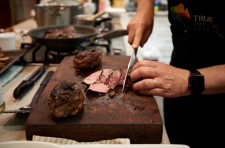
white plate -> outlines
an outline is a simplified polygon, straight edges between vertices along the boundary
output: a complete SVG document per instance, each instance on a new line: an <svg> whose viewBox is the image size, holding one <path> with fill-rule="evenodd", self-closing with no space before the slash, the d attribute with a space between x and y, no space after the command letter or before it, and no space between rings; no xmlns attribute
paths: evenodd
<svg viewBox="0 0 225 148"><path fill-rule="evenodd" d="M63 147L57 144L46 142L30 141L9 141L7 142L0 142L0 148L61 148Z"/></svg>
<svg viewBox="0 0 225 148"><path fill-rule="evenodd" d="M48 142L32 141L11 141L7 142L0 142L0 148L190 148L189 146L185 145L167 144L74 144L69 145L57 144Z"/></svg>
<svg viewBox="0 0 225 148"><path fill-rule="evenodd" d="M84 145L80 144L75 144L77 145L63 145L63 148L190 148L190 147L186 145L182 145L168 144L82 144Z"/></svg>

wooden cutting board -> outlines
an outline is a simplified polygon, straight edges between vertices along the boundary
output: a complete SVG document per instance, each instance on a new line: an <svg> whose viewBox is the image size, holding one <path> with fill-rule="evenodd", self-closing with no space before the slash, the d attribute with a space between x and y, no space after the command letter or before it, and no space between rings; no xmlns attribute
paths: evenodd
<svg viewBox="0 0 225 148"><path fill-rule="evenodd" d="M85 107L82 113L73 117L56 119L52 117L48 109L47 102L47 98L55 85L62 80L73 82L81 83L85 77L94 72L103 69L110 68L114 70L121 68L126 68L129 58L128 56L103 56L102 65L93 70L85 71L77 71L74 67L73 60L74 56L69 56L64 58L62 62L59 65L56 71L44 90L41 95L38 102L29 116L26 123L26 136L28 140L31 140L33 135L56 137L65 138L83 142L87 142L112 139L117 138L129 138L132 143L142 144L146 143L150 144L161 143L162 139L162 119L158 107L154 98L147 96L142 96L129 89L127 91L124 95L119 95L112 98L103 95L96 97L85 97Z"/></svg>

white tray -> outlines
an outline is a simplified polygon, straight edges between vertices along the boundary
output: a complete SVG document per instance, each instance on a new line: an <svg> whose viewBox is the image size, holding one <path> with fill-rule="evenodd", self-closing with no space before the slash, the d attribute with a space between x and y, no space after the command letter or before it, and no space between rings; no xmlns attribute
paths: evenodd
<svg viewBox="0 0 225 148"><path fill-rule="evenodd" d="M63 148L190 148L189 146L185 145L168 144L85 144L79 145L81 144L77 144L75 145L63 145L62 144Z"/></svg>

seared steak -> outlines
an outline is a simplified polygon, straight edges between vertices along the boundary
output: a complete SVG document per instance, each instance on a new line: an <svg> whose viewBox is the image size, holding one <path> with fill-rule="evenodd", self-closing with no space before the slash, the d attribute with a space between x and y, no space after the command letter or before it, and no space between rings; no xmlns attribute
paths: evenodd
<svg viewBox="0 0 225 148"><path fill-rule="evenodd" d="M102 52L100 50L96 49L89 49L91 50L86 50L80 51L76 54L73 61L74 63L74 67L77 69L89 69L97 66L101 64L102 58Z"/></svg>
<svg viewBox="0 0 225 148"><path fill-rule="evenodd" d="M54 87L48 99L48 106L51 113L54 117L64 117L77 115L79 113L84 110L84 103L83 105L84 99L84 95L80 88L74 83L70 83L66 81L61 81Z"/></svg>

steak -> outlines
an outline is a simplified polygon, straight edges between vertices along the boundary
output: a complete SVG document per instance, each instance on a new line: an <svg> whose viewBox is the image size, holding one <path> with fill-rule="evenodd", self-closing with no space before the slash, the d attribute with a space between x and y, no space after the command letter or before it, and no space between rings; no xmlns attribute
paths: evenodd
<svg viewBox="0 0 225 148"><path fill-rule="evenodd" d="M73 62L74 62L74 67L77 69L88 69L93 68L101 64L102 58L102 51L101 51L97 49L91 49L87 50L80 51L76 54L75 54Z"/></svg>
<svg viewBox="0 0 225 148"><path fill-rule="evenodd" d="M83 111L84 107L84 94L77 84L75 83L70 83L66 81L60 81L53 89L48 99L48 107L51 113L54 117L65 117L72 116L76 115L82 111Z"/></svg>

